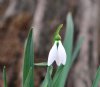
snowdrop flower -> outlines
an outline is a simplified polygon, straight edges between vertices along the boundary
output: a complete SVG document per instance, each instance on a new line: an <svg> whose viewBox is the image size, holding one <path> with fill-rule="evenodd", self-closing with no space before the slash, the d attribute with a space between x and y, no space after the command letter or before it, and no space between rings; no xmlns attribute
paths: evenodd
<svg viewBox="0 0 100 87"><path fill-rule="evenodd" d="M55 38L55 40L54 44L49 53L48 58L48 66L49 66L55 61L58 66L62 65L61 64L65 65L66 63L66 53L64 48L61 42L61 38L59 34L57 34Z"/></svg>

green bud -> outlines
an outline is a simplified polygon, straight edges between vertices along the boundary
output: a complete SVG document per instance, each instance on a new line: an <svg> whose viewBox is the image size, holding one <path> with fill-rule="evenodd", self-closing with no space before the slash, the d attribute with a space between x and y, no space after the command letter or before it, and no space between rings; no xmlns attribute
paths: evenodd
<svg viewBox="0 0 100 87"><path fill-rule="evenodd" d="M58 40L56 41L61 40L61 37L58 33L55 37L55 40Z"/></svg>
<svg viewBox="0 0 100 87"><path fill-rule="evenodd" d="M62 24L58 26L54 39L54 40L58 40L56 41L61 40L61 36L59 34L60 31L63 25L64 24Z"/></svg>

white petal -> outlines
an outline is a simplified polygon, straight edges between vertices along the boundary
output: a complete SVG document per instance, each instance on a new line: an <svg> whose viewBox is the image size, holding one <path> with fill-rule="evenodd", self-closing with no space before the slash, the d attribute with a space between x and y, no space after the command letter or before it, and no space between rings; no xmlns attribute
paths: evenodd
<svg viewBox="0 0 100 87"><path fill-rule="evenodd" d="M57 56L57 47L56 42L55 42L49 53L48 58L48 66L49 66L53 63Z"/></svg>
<svg viewBox="0 0 100 87"><path fill-rule="evenodd" d="M62 41L59 41L58 52L58 58L64 66L66 64L66 60L67 56L66 57L66 52L61 42Z"/></svg>
<svg viewBox="0 0 100 87"><path fill-rule="evenodd" d="M59 56L58 58L58 54L57 52L57 56L55 60L57 65L60 66L62 61L60 58Z"/></svg>

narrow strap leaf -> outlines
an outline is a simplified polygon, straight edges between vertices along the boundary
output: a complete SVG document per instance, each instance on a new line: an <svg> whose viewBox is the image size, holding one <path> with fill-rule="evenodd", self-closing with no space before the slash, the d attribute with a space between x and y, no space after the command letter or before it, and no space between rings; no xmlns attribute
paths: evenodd
<svg viewBox="0 0 100 87"><path fill-rule="evenodd" d="M28 35L25 45L24 55L24 59L23 72L23 86L25 82L28 75L28 73L31 66L33 70L32 71L33 73L34 70L34 66L33 68L34 64L34 56L33 43L33 34L32 30L34 29L31 29ZM31 79L31 85L28 87L34 87L33 78L34 75L32 74Z"/></svg>
<svg viewBox="0 0 100 87"><path fill-rule="evenodd" d="M7 83L6 76L6 67L4 65L3 72L3 77L4 83L4 87L7 87Z"/></svg>
<svg viewBox="0 0 100 87"><path fill-rule="evenodd" d="M97 71L95 79L93 83L92 87L98 87L98 86L100 82L100 65Z"/></svg>
<svg viewBox="0 0 100 87"><path fill-rule="evenodd" d="M53 87L52 84L51 73L52 75L53 68L54 67L50 66L47 68L47 72L44 80L41 86L39 87Z"/></svg>
<svg viewBox="0 0 100 87"><path fill-rule="evenodd" d="M33 72L32 66L29 70L27 77L24 84L24 87L30 87L30 85L32 84L31 81L32 83L31 79Z"/></svg>

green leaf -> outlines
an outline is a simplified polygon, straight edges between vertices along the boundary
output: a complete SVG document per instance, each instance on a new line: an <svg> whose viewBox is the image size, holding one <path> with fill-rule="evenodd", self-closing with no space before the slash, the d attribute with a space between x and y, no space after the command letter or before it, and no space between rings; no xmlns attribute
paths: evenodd
<svg viewBox="0 0 100 87"><path fill-rule="evenodd" d="M66 20L67 20L67 26L65 35L64 44L64 45L67 55L68 58L67 59L68 62L71 62L72 59L71 58L73 46L73 36L74 30L74 26L72 18L72 14L70 13L69 12Z"/></svg>
<svg viewBox="0 0 100 87"><path fill-rule="evenodd" d="M47 66L47 63L45 62L41 63L34 63L34 66Z"/></svg>
<svg viewBox="0 0 100 87"><path fill-rule="evenodd" d="M69 71L71 66L72 60L72 56L73 42L73 36L74 30L74 26L71 13L69 13L67 17L67 28L64 41L64 45L67 55L67 60L66 64L62 69L61 73L58 78L55 84L54 83L55 86L53 87L64 87L65 82Z"/></svg>
<svg viewBox="0 0 100 87"><path fill-rule="evenodd" d="M4 87L7 87L7 83L6 76L6 67L4 65L3 72L3 77L4 83Z"/></svg>
<svg viewBox="0 0 100 87"><path fill-rule="evenodd" d="M98 87L100 80L100 65L97 71L95 79L93 83L92 87Z"/></svg>
<svg viewBox="0 0 100 87"><path fill-rule="evenodd" d="M31 67L28 73L26 80L25 79L24 87L30 87L31 83L31 79L33 74L33 70L32 67Z"/></svg>
<svg viewBox="0 0 100 87"><path fill-rule="evenodd" d="M52 75L53 68L54 67L50 66L47 68L47 72L44 80L41 86L42 87L53 87L52 84L51 73Z"/></svg>
<svg viewBox="0 0 100 87"><path fill-rule="evenodd" d="M57 87L54 85L56 85L56 81L57 81L59 77L62 72L64 66L62 65L60 66L59 66L54 76L53 81L53 87Z"/></svg>
<svg viewBox="0 0 100 87"><path fill-rule="evenodd" d="M28 37L25 44L24 56L24 60L23 73L23 86L25 82L28 75L28 73L31 66L33 70L34 61L34 57L33 44L33 39L32 28L29 33ZM33 78L33 74L32 74L31 79L31 83L29 87L34 87L34 83L32 82L34 82ZM31 72L33 73L33 71Z"/></svg>

